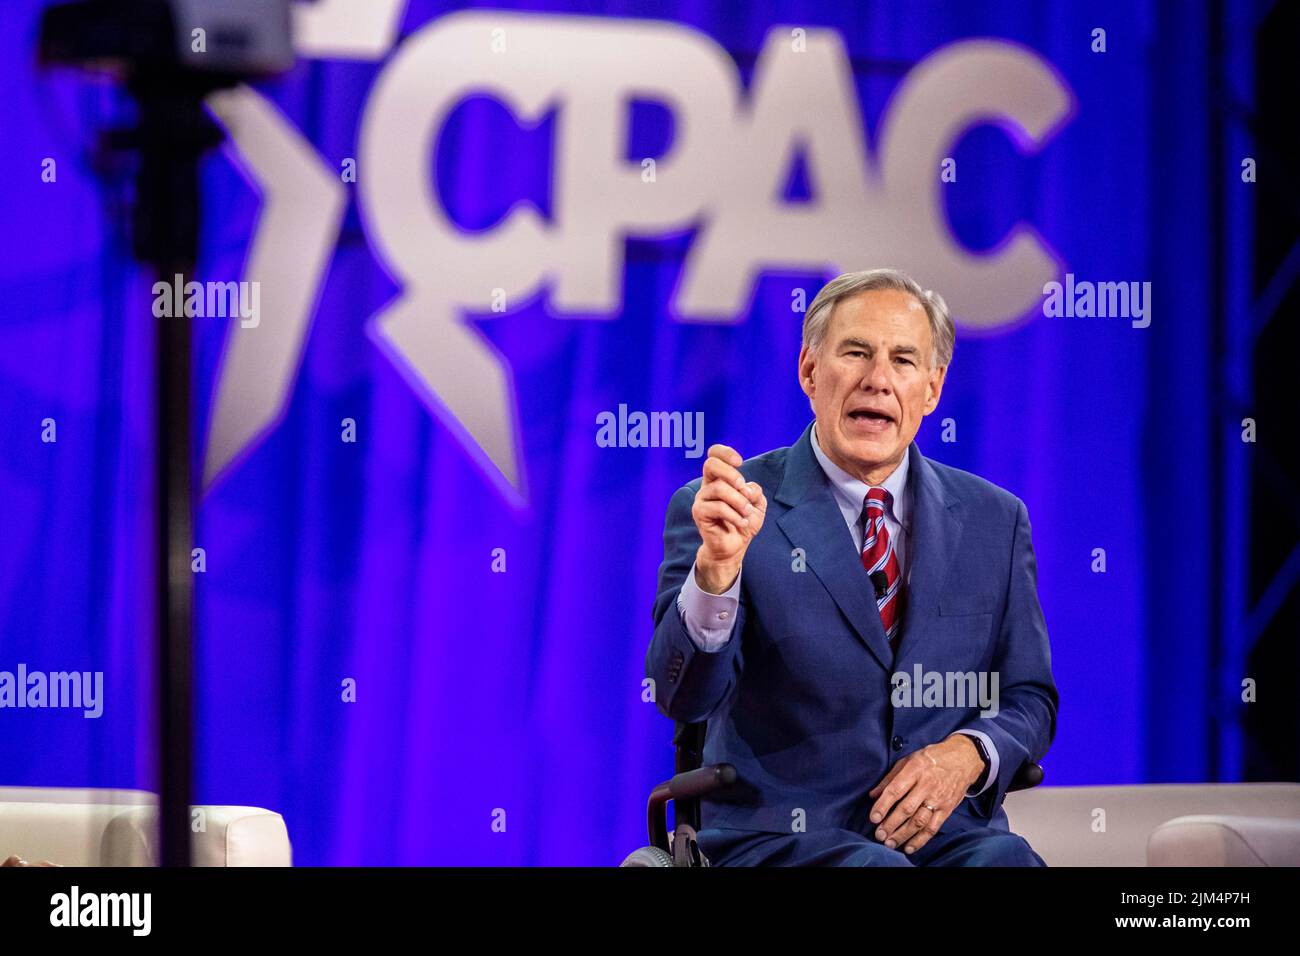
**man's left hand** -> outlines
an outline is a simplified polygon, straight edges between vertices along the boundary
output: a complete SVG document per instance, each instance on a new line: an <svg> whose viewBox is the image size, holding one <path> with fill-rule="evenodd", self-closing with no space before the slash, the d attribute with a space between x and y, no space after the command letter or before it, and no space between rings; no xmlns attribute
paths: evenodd
<svg viewBox="0 0 1300 956"><path fill-rule="evenodd" d="M868 795L878 798L871 808L870 821L877 826L873 834L883 845L912 854L930 841L984 770L984 763L969 735L955 733L943 741L914 752L896 763Z"/></svg>

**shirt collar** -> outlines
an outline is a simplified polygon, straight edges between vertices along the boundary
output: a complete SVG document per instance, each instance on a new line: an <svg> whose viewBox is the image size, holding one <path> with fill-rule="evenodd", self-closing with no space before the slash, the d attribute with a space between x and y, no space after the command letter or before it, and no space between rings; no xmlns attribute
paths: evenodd
<svg viewBox="0 0 1300 956"><path fill-rule="evenodd" d="M815 457L830 481L838 504L845 515L856 522L861 516L869 486L832 462L821 448L817 436L815 422L811 434L811 444ZM905 453L900 463L880 486L890 493L893 517L906 529L909 525L910 509L910 499L907 479L910 465L910 453Z"/></svg>

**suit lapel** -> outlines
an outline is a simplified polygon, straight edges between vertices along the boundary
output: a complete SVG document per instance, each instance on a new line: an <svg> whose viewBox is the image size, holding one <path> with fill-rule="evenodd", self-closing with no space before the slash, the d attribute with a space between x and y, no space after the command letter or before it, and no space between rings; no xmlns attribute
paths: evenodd
<svg viewBox="0 0 1300 956"><path fill-rule="evenodd" d="M907 555L911 569L905 596L899 659L915 653L917 644L929 629L926 625L938 615L939 598L950 570L962 531L959 502L947 495L935 471L913 442L909 449L909 482L912 489L913 529Z"/></svg>
<svg viewBox="0 0 1300 956"><path fill-rule="evenodd" d="M816 460L811 447L811 430L809 426L787 455L785 473L775 499L790 508L777 519L777 524L793 546L803 549L807 563L849 621L858 637L888 672L893 666L893 656L885 636L869 579L854 546L852 536L834 499L829 480Z"/></svg>

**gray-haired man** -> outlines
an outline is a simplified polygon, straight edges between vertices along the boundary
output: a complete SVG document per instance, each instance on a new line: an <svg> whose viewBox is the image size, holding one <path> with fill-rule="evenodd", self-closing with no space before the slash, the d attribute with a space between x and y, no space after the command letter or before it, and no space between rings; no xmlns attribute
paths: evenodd
<svg viewBox="0 0 1300 956"><path fill-rule="evenodd" d="M892 269L840 275L819 293L806 314L797 374L815 417L794 445L745 460L729 446L711 446L701 477L680 489L669 503L647 672L656 682L658 707L676 721L709 721L703 760L735 764L743 785L703 803L700 844L715 865L1044 865L1040 857L1009 828L1001 802L1018 767L1041 758L1054 738L1058 694L1052 678L1047 633L1036 592L1036 571L1027 512L1019 498L973 475L922 457L913 437L939 401L953 349L953 324L941 297ZM913 694L899 695L899 679L921 673L995 676L1000 698L992 710L969 698L912 707Z"/></svg>

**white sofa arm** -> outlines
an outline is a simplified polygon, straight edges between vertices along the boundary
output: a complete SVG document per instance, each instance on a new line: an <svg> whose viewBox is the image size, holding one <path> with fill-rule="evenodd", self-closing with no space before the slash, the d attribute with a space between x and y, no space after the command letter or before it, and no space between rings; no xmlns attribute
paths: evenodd
<svg viewBox="0 0 1300 956"><path fill-rule="evenodd" d="M1148 866L1192 866L1215 867L1260 866L1300 866L1300 820L1292 818L1221 815L1187 815L1167 821L1153 831L1147 846Z"/></svg>
<svg viewBox="0 0 1300 956"><path fill-rule="evenodd" d="M199 806L192 808L191 821L192 860L194 866L213 867L273 866L283 867L292 866L291 847L285 823L280 814L258 808L238 806ZM154 865L160 856L158 848L158 812L156 806L127 807L109 821L103 835L102 858L105 866L125 866Z"/></svg>

